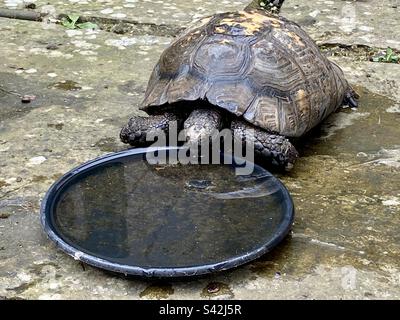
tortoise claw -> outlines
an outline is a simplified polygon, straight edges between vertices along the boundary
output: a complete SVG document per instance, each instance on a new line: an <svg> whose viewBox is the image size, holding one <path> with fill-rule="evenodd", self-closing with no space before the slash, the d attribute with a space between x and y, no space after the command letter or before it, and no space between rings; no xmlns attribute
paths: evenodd
<svg viewBox="0 0 400 320"><path fill-rule="evenodd" d="M357 98L358 100L359 96L354 90L350 89L345 95L344 104L348 104L350 107L354 108L358 107L358 103Z"/></svg>
<svg viewBox="0 0 400 320"><path fill-rule="evenodd" d="M352 96L348 98L348 103L349 101L350 106L355 108L358 107L358 103L356 99L355 100Z"/></svg>

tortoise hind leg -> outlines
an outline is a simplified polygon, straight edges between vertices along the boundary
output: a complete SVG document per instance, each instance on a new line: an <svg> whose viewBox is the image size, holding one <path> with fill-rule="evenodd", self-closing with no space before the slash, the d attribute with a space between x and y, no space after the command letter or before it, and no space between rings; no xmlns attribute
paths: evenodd
<svg viewBox="0 0 400 320"><path fill-rule="evenodd" d="M172 113L164 113L164 114L149 116L150 117L137 116L133 117L129 120L128 124L121 129L120 136L121 141L129 144L136 147L142 147L151 145L155 141L153 140L146 141L149 134L156 136L161 130L166 134L168 134L170 124L172 121L176 121L179 129L179 126L183 121L176 115Z"/></svg>
<svg viewBox="0 0 400 320"><path fill-rule="evenodd" d="M231 129L233 132L235 138L241 139L242 143L254 143L254 149L255 153L260 155L267 160L273 163L272 164L283 167L287 170L291 169L298 155L298 153L294 146L283 136L277 134L273 134L261 129L254 127L243 121L237 120L233 120L231 124Z"/></svg>

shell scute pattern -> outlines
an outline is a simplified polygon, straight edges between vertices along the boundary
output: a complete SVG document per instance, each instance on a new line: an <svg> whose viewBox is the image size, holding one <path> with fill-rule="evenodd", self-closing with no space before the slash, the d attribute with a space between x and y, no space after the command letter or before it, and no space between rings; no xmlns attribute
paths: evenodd
<svg viewBox="0 0 400 320"><path fill-rule="evenodd" d="M142 104L142 109L148 111L154 110L167 103L171 104L183 100L192 101L201 99L243 118L261 128L290 137L300 136L317 124L341 104L348 86L339 67L333 64L324 57L310 37L296 24L284 18L255 12L234 12L215 15L197 22L179 36L162 55L151 76L145 98Z"/></svg>

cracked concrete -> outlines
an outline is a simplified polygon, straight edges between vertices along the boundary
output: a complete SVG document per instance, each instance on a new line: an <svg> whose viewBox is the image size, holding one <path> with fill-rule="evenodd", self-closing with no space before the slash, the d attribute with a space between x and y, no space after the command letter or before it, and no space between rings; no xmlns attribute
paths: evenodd
<svg viewBox="0 0 400 320"><path fill-rule="evenodd" d="M144 23L171 24L183 26L188 24L194 19L219 12L242 9L250 1L246 0L235 0L233 1L225 0L218 2L208 0L204 1L200 0L190 0L186 1L178 0L108 0L102 1L80 0L69 1L49 0L39 0L35 1L28 1L36 3L37 10L49 10L49 6L53 7L56 13L69 13L76 12L88 16L97 16L107 18L128 19ZM24 5L24 1L14 0L1 0L7 8L22 8Z"/></svg>
<svg viewBox="0 0 400 320"><path fill-rule="evenodd" d="M283 5L282 14L290 19L298 22L317 42L336 43L351 45L361 44L373 47L390 47L400 49L400 41L396 31L398 28L398 17L400 13L400 4L398 0L368 1L346 1L336 0L307 2L299 0L290 0Z"/></svg>
<svg viewBox="0 0 400 320"><path fill-rule="evenodd" d="M35 22L0 19L0 35L2 39L0 71L0 297L31 299L226 299L278 299L398 299L400 295L399 251L400 199L400 126L399 64L375 63L354 58L335 56L330 58L342 66L347 78L361 95L360 107L356 110L347 109L333 115L323 124L298 143L301 157L291 173L279 176L291 192L296 206L296 220L291 234L276 250L249 264L232 271L191 280L163 282L126 278L83 265L62 253L43 234L39 222L39 207L41 198L53 182L62 174L83 162L103 154L126 148L118 139L119 129L132 114L138 114L137 105L143 96L150 73L160 54L173 38L151 34L119 35L103 31L67 30L58 25L45 25ZM318 1L312 5L296 0L287 0L282 14L299 22L317 41L399 48L399 33L386 31L396 22L398 12L392 6L393 1ZM126 1L49 2L64 11L78 11L85 15L110 16L103 11L111 7L115 13L124 12L128 18L151 22L185 25L195 14L214 12L242 8L246 4L241 1L215 5L193 1L162 1L171 8L168 15L158 15L159 5L140 0L136 2ZM361 17L349 33L335 22L344 5L351 5ZM36 96L31 103L21 104L22 95ZM0 7L13 3L22 6L22 1L0 1ZM172 17L170 12L183 13L179 18ZM37 0L38 9L45 3ZM133 3L136 7L122 7ZM154 14L143 14L152 9ZM369 31L362 26L374 27Z"/></svg>

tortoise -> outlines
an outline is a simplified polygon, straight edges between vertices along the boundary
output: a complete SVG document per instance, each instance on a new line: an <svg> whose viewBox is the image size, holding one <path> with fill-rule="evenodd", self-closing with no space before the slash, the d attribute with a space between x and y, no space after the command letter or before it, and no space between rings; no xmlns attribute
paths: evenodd
<svg viewBox="0 0 400 320"><path fill-rule="evenodd" d="M340 67L323 56L314 42L297 24L271 12L256 10L247 10L240 12L226 12L201 19L182 32L162 54L153 71L140 109L148 113L150 117L140 116L132 117L120 133L121 140L134 146L143 146L147 144L145 136L157 129L168 133L170 121L175 121L185 129L189 141L195 142L206 136L216 129L230 127L234 135L243 141L254 142L254 151L276 165L291 169L299 154L288 138L300 137L317 125L330 114L344 104L356 107L358 97L346 80ZM283 1L275 1L278 11Z"/></svg>

